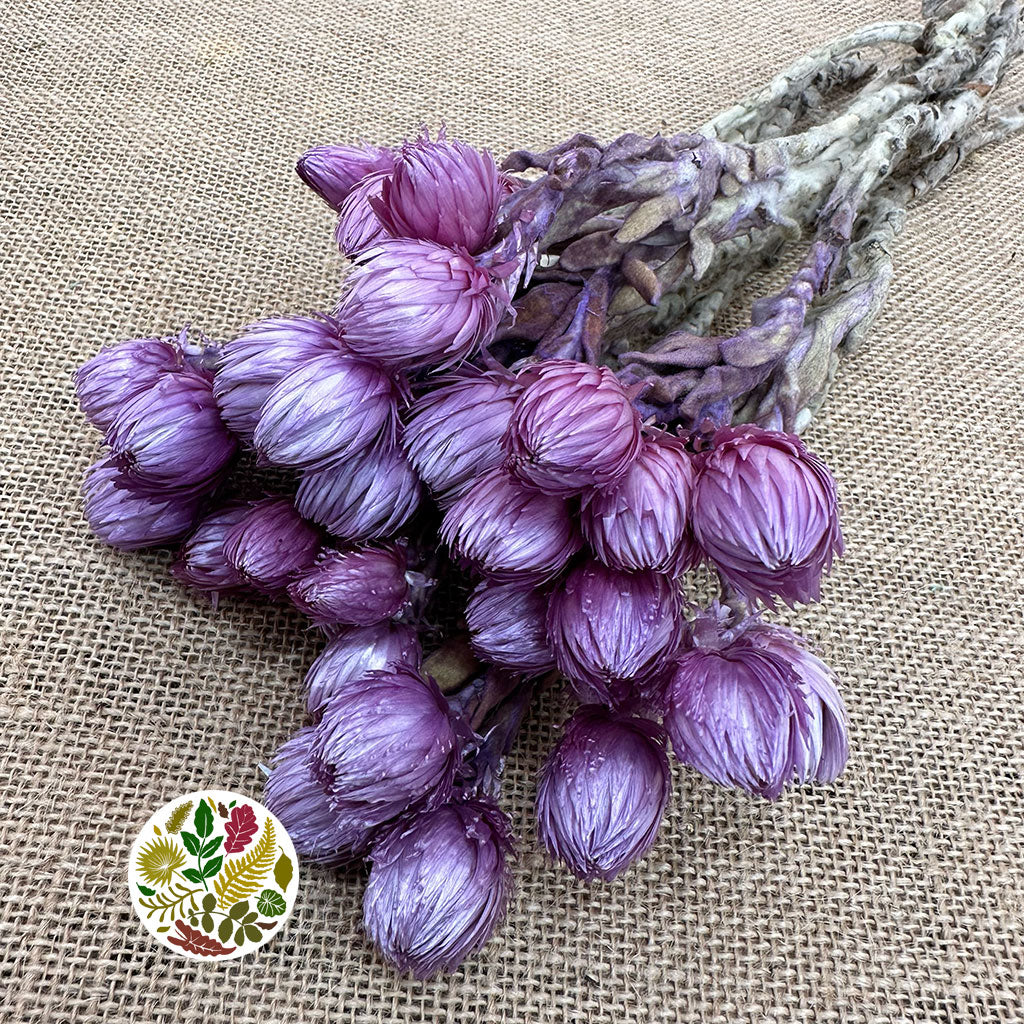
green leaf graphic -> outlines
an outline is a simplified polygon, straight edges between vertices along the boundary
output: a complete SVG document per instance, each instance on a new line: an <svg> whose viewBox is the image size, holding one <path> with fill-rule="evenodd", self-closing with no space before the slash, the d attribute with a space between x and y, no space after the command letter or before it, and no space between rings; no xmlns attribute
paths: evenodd
<svg viewBox="0 0 1024 1024"><path fill-rule="evenodd" d="M211 893L207 893L203 898L202 907L204 911L209 912L215 909L216 905L216 899L215 895Z"/></svg>
<svg viewBox="0 0 1024 1024"><path fill-rule="evenodd" d="M223 860L223 856L217 856L212 859L203 866L202 871L203 878L210 878L216 875L220 870Z"/></svg>
<svg viewBox="0 0 1024 1024"><path fill-rule="evenodd" d="M229 917L236 920L239 920L245 916L249 911L249 905L248 900L243 900L234 904L228 911Z"/></svg>
<svg viewBox="0 0 1024 1024"><path fill-rule="evenodd" d="M209 934L212 933L214 927L214 923L212 915L206 912L201 919L201 926L204 932Z"/></svg>
<svg viewBox="0 0 1024 1024"><path fill-rule="evenodd" d="M252 925L246 925L243 929L246 938L253 942L257 942L261 940L262 934L258 928Z"/></svg>
<svg viewBox="0 0 1024 1024"><path fill-rule="evenodd" d="M172 812L167 821L166 826L168 833L177 834L181 829L192 807L192 801L188 800L176 807Z"/></svg>
<svg viewBox="0 0 1024 1024"><path fill-rule="evenodd" d="M285 892L293 877L293 866L291 860L286 854L282 853L274 867L274 879L280 889Z"/></svg>
<svg viewBox="0 0 1024 1024"><path fill-rule="evenodd" d="M141 884L138 884L138 888L140 892L144 895L149 896L153 896L156 894L156 890L147 887Z"/></svg>
<svg viewBox="0 0 1024 1024"><path fill-rule="evenodd" d="M202 883L203 877L197 869L189 868L183 870L182 873L185 878L194 883Z"/></svg>
<svg viewBox="0 0 1024 1024"><path fill-rule="evenodd" d="M185 915L189 909L194 910L195 904L194 897L201 889L191 889L179 883L174 882L166 889L150 899L140 899L140 905L147 910L147 917L152 917L154 913L159 913L158 919L161 923L169 913L173 917L180 917ZM189 906L185 907L188 900Z"/></svg>
<svg viewBox="0 0 1024 1024"><path fill-rule="evenodd" d="M213 825L213 812L207 802L203 801L197 806L194 817L194 826L198 836L205 839L212 833Z"/></svg>
<svg viewBox="0 0 1024 1024"><path fill-rule="evenodd" d="M191 833L182 831L181 838L187 850L194 856L198 856L202 845L198 837Z"/></svg>
<svg viewBox="0 0 1024 1024"><path fill-rule="evenodd" d="M229 917L225 917L221 922L218 931L218 937L222 943L226 943L231 936L234 925L234 921Z"/></svg>
<svg viewBox="0 0 1024 1024"><path fill-rule="evenodd" d="M212 856L219 848L223 840L224 836L218 836L206 843L202 848L199 854L200 858L206 858Z"/></svg>
<svg viewBox="0 0 1024 1024"><path fill-rule="evenodd" d="M287 910L287 905L285 899L273 889L265 889L260 895L257 901L257 907L260 914L269 917L274 917L282 914Z"/></svg>
<svg viewBox="0 0 1024 1024"><path fill-rule="evenodd" d="M166 926L160 926L155 930L159 933L164 933L170 930L170 925L164 925Z"/></svg>

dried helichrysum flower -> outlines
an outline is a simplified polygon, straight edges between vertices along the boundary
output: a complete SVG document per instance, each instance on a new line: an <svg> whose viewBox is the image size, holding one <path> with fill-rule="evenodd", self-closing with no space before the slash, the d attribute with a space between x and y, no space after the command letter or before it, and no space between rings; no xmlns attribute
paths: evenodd
<svg viewBox="0 0 1024 1024"><path fill-rule="evenodd" d="M223 545L224 555L246 583L267 594L279 595L297 575L313 563L320 545L320 532L300 516L289 499L268 497L250 504L245 514L225 535Z"/></svg>
<svg viewBox="0 0 1024 1024"><path fill-rule="evenodd" d="M479 657L500 667L529 676L539 675L554 668L554 656L547 637L546 620L548 597L547 592L519 583L503 583L485 582L478 586L468 602L465 615L473 649Z"/></svg>
<svg viewBox="0 0 1024 1024"><path fill-rule="evenodd" d="M339 215L335 236L340 251L349 256L355 257L382 240L393 236L381 222L372 205L373 200L378 199L389 175L383 173L370 175L357 184L346 197L339 209Z"/></svg>
<svg viewBox="0 0 1024 1024"><path fill-rule="evenodd" d="M269 464L300 469L324 468L360 452L375 443L393 444L397 420L398 387L391 377L372 360L339 351L314 357L289 373L273 388L263 406L254 435L254 446Z"/></svg>
<svg viewBox="0 0 1024 1024"><path fill-rule="evenodd" d="M368 547L341 551L331 550L322 552L313 565L301 572L288 589L295 606L319 625L343 624L368 626L390 618L402 608L409 596L409 585L406 579L407 562L404 549L398 546L386 548Z"/></svg>
<svg viewBox="0 0 1024 1024"><path fill-rule="evenodd" d="M312 775L323 785L349 848L361 848L370 840L373 831L414 805L447 801L461 757L459 741L448 704L433 680L411 669L401 666L373 672L333 692L322 708L311 755Z"/></svg>
<svg viewBox="0 0 1024 1024"><path fill-rule="evenodd" d="M325 145L312 148L297 161L296 169L301 179L337 211L356 185L370 174L390 172L393 168L395 160L394 151L385 148L372 146Z"/></svg>
<svg viewBox="0 0 1024 1024"><path fill-rule="evenodd" d="M352 683L362 681L370 672L401 667L418 671L422 661L422 652L416 631L413 627L391 621L383 621L370 626L344 628L332 638L308 670L305 680L307 694L306 705L310 714L316 716L331 697Z"/></svg>
<svg viewBox="0 0 1024 1024"><path fill-rule="evenodd" d="M581 514L581 526L584 537L598 558L611 567L628 570L655 569L676 577L691 566L695 558L695 546L689 530L690 504L695 474L691 457L678 440L660 431L646 435L639 455L615 486L604 492L593 492L585 498Z"/></svg>
<svg viewBox="0 0 1024 1024"><path fill-rule="evenodd" d="M719 429L713 436L711 449L701 456L692 502L692 527L699 546L731 585L750 601L761 600L773 607L775 596L790 604L819 600L821 574L830 569L834 557L843 553L835 482L826 466L804 446L797 436L747 425Z"/></svg>
<svg viewBox="0 0 1024 1024"><path fill-rule="evenodd" d="M124 404L136 395L152 386L162 375L181 369L184 359L179 348L169 341L152 338L127 341L104 349L80 367L75 375L75 386L78 400L83 412L92 424L104 432L108 429Z"/></svg>
<svg viewBox="0 0 1024 1024"><path fill-rule="evenodd" d="M518 377L524 388L517 399L503 443L510 467L519 478L547 494L569 496L591 488L604 489L619 481L638 456L642 445L641 420L624 389L610 369L567 360L552 360L527 367Z"/></svg>
<svg viewBox="0 0 1024 1024"><path fill-rule="evenodd" d="M462 799L410 816L373 847L371 855L372 866L364 898L363 923L369 937L389 962L421 979L456 969L466 958L484 947L505 912L512 884L509 862L514 853L509 820L489 798Z"/></svg>
<svg viewBox="0 0 1024 1024"><path fill-rule="evenodd" d="M234 454L238 445L221 420L209 379L189 370L162 375L149 387L135 395L122 406L105 435L117 462L139 486L140 490L178 490L199 491L209 489Z"/></svg>
<svg viewBox="0 0 1024 1024"><path fill-rule="evenodd" d="M425 138L403 146L392 175L384 182L380 199L373 204L381 221L395 237L428 240L450 248L476 253L488 243L494 232L497 209L504 192L503 183L492 156L456 140L450 141L442 137L433 142Z"/></svg>
<svg viewBox="0 0 1024 1024"><path fill-rule="evenodd" d="M424 368L451 366L473 355L492 335L509 298L490 271L476 264L471 257L431 242L404 239L385 240L367 252L352 277L352 286L337 309L349 348L391 367L412 370Z"/></svg>
<svg viewBox="0 0 1024 1024"><path fill-rule="evenodd" d="M682 637L682 596L676 584L666 576L650 570L631 572L612 569L593 559L577 567L554 589L548 609L548 632L559 669L569 679L581 701L602 703L618 708L648 707L658 709L662 705L664 674L669 660L678 648Z"/></svg>
<svg viewBox="0 0 1024 1024"><path fill-rule="evenodd" d="M191 529L198 514L198 499L193 495L177 493L158 494L137 492L133 483L109 456L90 467L86 474L84 487L86 519L94 533L107 544L123 550L133 550L160 545L179 539Z"/></svg>
<svg viewBox="0 0 1024 1024"><path fill-rule="evenodd" d="M492 579L501 582L542 582L557 575L582 543L564 500L529 489L502 469L495 469L484 475L450 507L443 520L440 535L456 557L464 560Z"/></svg>
<svg viewBox="0 0 1024 1024"><path fill-rule="evenodd" d="M402 448L379 445L369 448L325 469L308 471L302 474L296 498L296 507L304 517L322 526L335 537L352 542L373 540L391 536L413 515L419 505L422 489L418 477Z"/></svg>
<svg viewBox="0 0 1024 1024"><path fill-rule="evenodd" d="M538 790L537 817L539 836L553 858L563 861L573 873L584 880L613 879L648 852L655 840L670 793L670 774L664 730L654 722L644 719L617 715L596 704L580 707L566 724L562 738L545 763Z"/></svg>
<svg viewBox="0 0 1024 1024"><path fill-rule="evenodd" d="M274 386L290 372L317 356L342 350L339 326L327 317L289 317L261 321L249 326L243 334L227 343L224 347L214 381L214 392L224 420L232 430L242 438L250 441L258 423L262 407Z"/></svg>
<svg viewBox="0 0 1024 1024"><path fill-rule="evenodd" d="M210 595L215 606L220 595L243 587L245 582L238 571L227 559L224 549L225 538L230 530L244 519L248 511L247 505L230 505L206 515L185 542L177 560L171 567L171 572L180 582Z"/></svg>
<svg viewBox="0 0 1024 1024"><path fill-rule="evenodd" d="M465 374L428 392L411 405L411 415L403 434L403 443L417 473L442 503L449 503L462 494L476 478L500 465L504 457L500 442L507 428L518 389L511 378L497 372Z"/></svg>

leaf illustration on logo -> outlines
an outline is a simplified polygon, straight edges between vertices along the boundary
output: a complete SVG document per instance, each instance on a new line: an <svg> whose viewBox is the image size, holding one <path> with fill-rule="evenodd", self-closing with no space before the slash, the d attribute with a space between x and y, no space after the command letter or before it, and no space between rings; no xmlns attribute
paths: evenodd
<svg viewBox="0 0 1024 1024"><path fill-rule="evenodd" d="M244 856L227 860L214 883L214 890L218 897L218 906L223 909L253 894L263 886L264 881L274 862L275 844L276 837L272 820L268 817L265 823L263 833L249 853Z"/></svg>
<svg viewBox="0 0 1024 1024"><path fill-rule="evenodd" d="M139 900L139 904L147 911L147 918L158 913L158 919L161 923L167 915L178 916L195 910L195 896L203 890L199 888L192 888L176 882L172 884L169 888L150 899L143 898Z"/></svg>
<svg viewBox="0 0 1024 1024"><path fill-rule="evenodd" d="M227 854L241 852L250 842L258 829L258 824L256 816L251 806L243 804L234 808L230 813L230 817L225 826L227 838L224 849Z"/></svg>
<svg viewBox="0 0 1024 1024"><path fill-rule="evenodd" d="M137 883L137 887L142 894L146 896L152 896L156 895L156 890L149 888L145 886L140 883Z"/></svg>
<svg viewBox="0 0 1024 1024"><path fill-rule="evenodd" d="M274 917L279 916L287 911L287 904L283 897L273 889L265 889L260 895L257 900L257 908L260 914L269 917Z"/></svg>
<svg viewBox="0 0 1024 1024"><path fill-rule="evenodd" d="M167 941L172 944L178 946L187 952L202 956L215 956L228 954L234 952L236 947L227 947L197 929L192 928L182 920L177 920L175 924L179 934L167 936Z"/></svg>
<svg viewBox="0 0 1024 1024"><path fill-rule="evenodd" d="M205 801L201 801L196 809L194 817L194 826L196 834L201 838L205 839L210 836L213 826L213 812L210 807Z"/></svg>
<svg viewBox="0 0 1024 1024"><path fill-rule="evenodd" d="M193 804L192 800L188 800L179 805L173 810L166 823L166 831L171 834L175 834L179 833L185 822L192 808Z"/></svg>
<svg viewBox="0 0 1024 1024"><path fill-rule="evenodd" d="M176 873L186 862L185 851L172 839L161 837L151 840L140 849L137 861L137 870L150 885L162 886L168 884Z"/></svg>
<svg viewBox="0 0 1024 1024"><path fill-rule="evenodd" d="M224 806L223 802L217 802L217 812L221 818L228 818L228 810Z"/></svg>
<svg viewBox="0 0 1024 1024"><path fill-rule="evenodd" d="M293 876L293 866L290 858L282 852L275 865L274 870L274 874L275 880L282 892L286 891Z"/></svg>

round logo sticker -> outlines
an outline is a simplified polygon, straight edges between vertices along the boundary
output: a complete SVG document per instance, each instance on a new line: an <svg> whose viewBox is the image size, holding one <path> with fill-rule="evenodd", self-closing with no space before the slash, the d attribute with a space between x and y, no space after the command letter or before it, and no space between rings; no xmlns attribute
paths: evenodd
<svg viewBox="0 0 1024 1024"><path fill-rule="evenodd" d="M177 798L156 812L140 832L130 852L129 885L133 906L149 932L174 952L196 959L233 959L258 950L280 930L292 909L298 889L297 860L292 842L276 817L252 799L228 791L206 790Z"/></svg>

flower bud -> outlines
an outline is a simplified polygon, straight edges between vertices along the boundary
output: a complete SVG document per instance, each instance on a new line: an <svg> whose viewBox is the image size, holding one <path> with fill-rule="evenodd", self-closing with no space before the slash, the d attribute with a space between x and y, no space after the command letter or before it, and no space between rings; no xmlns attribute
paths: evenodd
<svg viewBox="0 0 1024 1024"><path fill-rule="evenodd" d="M395 159L393 151L384 148L367 145L360 146L329 145L316 147L306 152L298 161L296 169L301 179L337 211L356 184L369 175L393 170Z"/></svg>
<svg viewBox="0 0 1024 1024"><path fill-rule="evenodd" d="M563 737L545 762L536 800L539 836L553 858L563 861L575 875L585 880L612 880L648 852L656 837L670 794L670 774L663 729L650 720L614 715L598 705L581 706L566 724Z"/></svg>
<svg viewBox="0 0 1024 1024"><path fill-rule="evenodd" d="M163 374L147 389L138 393L121 408L107 432L107 440L117 461L141 490L178 490L199 491L209 489L236 451L236 443L221 420L213 395L210 380L190 371Z"/></svg>
<svg viewBox="0 0 1024 1024"><path fill-rule="evenodd" d="M289 593L296 607L319 625L339 624L368 626L391 617L402 608L409 596L409 586L405 576L407 565L404 549L396 548L368 548L343 551L326 551L289 586Z"/></svg>
<svg viewBox="0 0 1024 1024"><path fill-rule="evenodd" d="M293 370L317 356L338 351L342 348L339 325L325 317L292 317L266 320L253 324L240 336L225 345L214 383L214 392L224 420L237 435L250 441L258 423L261 409L274 386Z"/></svg>
<svg viewBox="0 0 1024 1024"><path fill-rule="evenodd" d="M477 265L469 256L430 242L404 239L388 239L369 251L352 278L353 284L338 309L350 349L391 367L411 370L452 365L472 356L493 334L509 298L487 269Z"/></svg>
<svg viewBox="0 0 1024 1024"><path fill-rule="evenodd" d="M694 562L695 546L689 531L689 508L695 474L690 456L679 441L658 431L646 437L638 457L614 487L604 492L593 492L585 501L581 515L581 525L584 536L599 559L611 567L627 570L654 569L675 576L681 575Z"/></svg>
<svg viewBox="0 0 1024 1024"><path fill-rule="evenodd" d="M198 514L198 500L195 496L176 492L165 494L139 493L136 486L118 466L113 458L106 458L91 466L86 474L84 487L86 519L94 533L107 544L122 550L133 550L160 545L179 539L191 529Z"/></svg>
<svg viewBox="0 0 1024 1024"><path fill-rule="evenodd" d="M642 446L641 419L612 370L568 360L551 360L528 368L519 375L525 386L516 403L504 441L509 466L520 479L549 494L567 496L592 488L604 489L616 483L637 459Z"/></svg>
<svg viewBox="0 0 1024 1024"><path fill-rule="evenodd" d="M497 209L504 192L503 182L491 155L456 140L450 142L442 137L435 142L425 139L404 146L390 178L384 181L380 200L373 204L381 221L395 237L428 240L450 248L476 253L487 244L494 232Z"/></svg>
<svg viewBox="0 0 1024 1024"><path fill-rule="evenodd" d="M431 804L448 800L461 758L460 747L447 702L434 681L402 666L373 673L334 692L323 707L311 754L312 774L324 787L348 846L357 848L369 841L372 831L421 801Z"/></svg>
<svg viewBox="0 0 1024 1024"><path fill-rule="evenodd" d="M225 556L246 583L267 594L276 595L282 592L297 574L311 565L320 545L320 533L299 515L289 499L271 497L251 503L246 513L225 535L223 547Z"/></svg>
<svg viewBox="0 0 1024 1024"><path fill-rule="evenodd" d="M568 677L581 702L598 702L630 711L635 706L659 709L663 701L664 672L682 637L682 597L676 585L664 575L648 570L631 573L612 569L594 560L575 568L553 594L548 609L548 633L560 671Z"/></svg>
<svg viewBox="0 0 1024 1024"><path fill-rule="evenodd" d="M373 540L391 536L408 521L419 505L421 494L420 483L402 448L377 446L367 449L331 467L304 473L298 489L295 506L303 516L321 525L332 535L351 542Z"/></svg>
<svg viewBox="0 0 1024 1024"><path fill-rule="evenodd" d="M464 375L425 394L411 408L412 416L403 434L403 443L418 475L444 504L455 500L476 478L500 465L504 457L500 442L507 427L518 389L512 380L495 373Z"/></svg>
<svg viewBox="0 0 1024 1024"><path fill-rule="evenodd" d="M395 383L378 365L367 359L341 352L316 356L290 372L272 389L262 409L254 435L254 445L266 461L274 465L306 469L324 468L351 456L378 442L393 445L398 394Z"/></svg>
<svg viewBox="0 0 1024 1024"><path fill-rule="evenodd" d="M547 638L546 619L548 597L545 592L520 583L483 583L476 588L466 608L466 619L471 635L471 646L480 658L502 668L529 676L540 675L554 668L554 656Z"/></svg>
<svg viewBox="0 0 1024 1024"><path fill-rule="evenodd" d="M505 912L512 885L509 861L513 853L510 822L491 800L482 798L454 802L413 815L372 848L372 866L364 898L363 923L369 937L389 962L421 979L456 969L466 958L484 947Z"/></svg>
<svg viewBox="0 0 1024 1024"><path fill-rule="evenodd" d="M820 575L830 569L834 555L843 554L835 481L823 463L808 451L797 436L748 425L716 431L712 449L703 456L694 489L691 524L698 544L730 584L751 602L760 599L773 608L775 595L789 605L820 599Z"/></svg>
<svg viewBox="0 0 1024 1024"><path fill-rule="evenodd" d="M78 369L75 375L75 386L78 400L83 412L92 424L104 432L108 430L123 405L141 392L151 387L162 375L181 369L184 361L180 350L168 341L153 338L128 341L102 350Z"/></svg>
<svg viewBox="0 0 1024 1024"><path fill-rule="evenodd" d="M499 468L484 475L447 511L439 534L454 554L497 582L542 582L555 576L582 544L565 501L527 488Z"/></svg>
<svg viewBox="0 0 1024 1024"><path fill-rule="evenodd" d="M350 257L355 257L392 235L381 222L373 205L374 200L379 200L383 188L390 175L384 174L373 174L364 179L355 186L340 206L339 217L335 232L336 241L341 252Z"/></svg>
<svg viewBox="0 0 1024 1024"><path fill-rule="evenodd" d="M405 668L418 671L422 661L422 653L416 632L413 627L385 620L371 626L346 628L338 632L314 661L306 675L307 709L315 717L327 702L338 692L350 684L361 681L371 672L395 668Z"/></svg>
<svg viewBox="0 0 1024 1024"><path fill-rule="evenodd" d="M183 546L178 559L171 567L171 572L180 582L210 595L215 607L221 594L230 592L245 586L240 574L227 559L224 550L224 542L229 531L244 519L248 512L248 505L231 505L213 512L205 517L188 538Z"/></svg>

